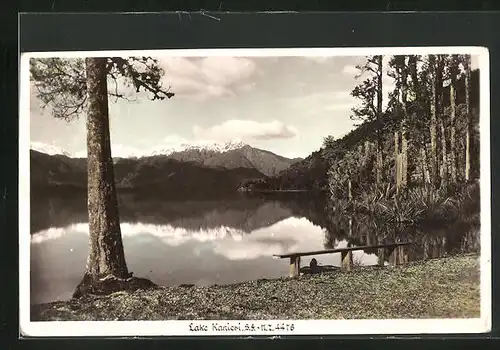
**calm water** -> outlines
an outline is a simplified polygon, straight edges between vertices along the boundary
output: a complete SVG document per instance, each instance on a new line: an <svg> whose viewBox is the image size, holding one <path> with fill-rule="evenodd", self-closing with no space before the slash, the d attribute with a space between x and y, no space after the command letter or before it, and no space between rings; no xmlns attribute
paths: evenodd
<svg viewBox="0 0 500 350"><path fill-rule="evenodd" d="M351 221L340 219L328 218L323 209L324 204L311 200L256 198L241 197L232 199L176 202L128 195L120 197L121 228L128 267L137 277L145 277L160 285L174 285L191 283L200 285L233 283L253 279L286 276L288 272L288 259L274 260L271 255L296 251L319 250L328 248L362 244L376 244L382 233L386 240L405 239L409 237L388 237L398 231L393 228L372 228L362 220ZM69 299L84 273L88 247L88 225L86 219L86 200L84 196L54 196L32 201L31 270L31 303ZM477 231L462 229L462 234L449 238L449 230L430 233L415 232L412 237L422 241L409 257L413 259L441 256L451 251L463 249L464 244L471 246L479 244ZM354 260L359 264L372 265L377 263L377 256L371 252L354 252ZM319 264L340 266L340 254L316 255ZM303 266L309 263L311 257L303 257Z"/></svg>

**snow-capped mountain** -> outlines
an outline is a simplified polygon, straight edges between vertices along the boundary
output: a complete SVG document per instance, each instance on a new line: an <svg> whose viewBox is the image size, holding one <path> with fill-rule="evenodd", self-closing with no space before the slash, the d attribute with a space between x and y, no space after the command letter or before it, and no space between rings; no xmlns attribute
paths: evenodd
<svg viewBox="0 0 500 350"><path fill-rule="evenodd" d="M158 148L150 151L141 156L144 156L169 155L173 153L189 151L210 151L218 153L222 153L227 152L233 150L240 149L248 145L239 140L234 140L221 143L213 142L199 142L190 144L184 143L179 145L179 146L167 148Z"/></svg>
<svg viewBox="0 0 500 350"><path fill-rule="evenodd" d="M40 142L31 142L30 147L32 150L40 152L45 154L52 155L63 155L68 157L72 157L74 156L70 153L56 146L42 143Z"/></svg>
<svg viewBox="0 0 500 350"><path fill-rule="evenodd" d="M252 147L238 140L221 143L213 142L198 142L190 144L186 143L171 147L162 147L145 152L132 147L120 145L112 145L112 155L116 164L121 163L124 158L138 163L148 163L148 157L157 156L159 162L163 164L173 161L184 163L189 163L211 168L240 169L253 169L266 176L275 176L289 167L298 160L283 157L268 151ZM85 165L86 151L76 153L72 154L53 145L49 145L38 142L33 142L30 149L49 155L63 155L73 159L70 161L83 161Z"/></svg>
<svg viewBox="0 0 500 350"><path fill-rule="evenodd" d="M245 181L254 181L278 175L298 160L285 158L268 151L252 147L241 142L227 142L222 144L214 143L201 143L185 145L173 148L159 149L156 158L151 158L142 153L140 157L131 157L131 149L124 150L117 145L113 146L115 181L117 188L136 189L146 193L156 194L160 192L173 198L205 198L235 193ZM32 188L41 188L59 186L68 186L72 188L85 188L87 184L87 163L85 157L75 157L57 147L33 143L31 153L30 179Z"/></svg>
<svg viewBox="0 0 500 350"><path fill-rule="evenodd" d="M220 143L214 142L207 142L185 143L170 147L158 147L148 150L139 150L135 148L121 145L112 145L112 154L114 158L137 158L162 155L167 156L176 153L190 151L203 151L207 152L222 153L243 148L246 144L238 140L237 140ZM43 153L50 155L63 155L74 158L86 158L86 150L72 154L56 146L39 142L31 142L31 149Z"/></svg>

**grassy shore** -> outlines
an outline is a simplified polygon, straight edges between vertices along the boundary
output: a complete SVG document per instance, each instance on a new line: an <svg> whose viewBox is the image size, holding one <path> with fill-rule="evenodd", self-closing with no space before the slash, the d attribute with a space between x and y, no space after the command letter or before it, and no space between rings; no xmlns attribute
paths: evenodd
<svg viewBox="0 0 500 350"><path fill-rule="evenodd" d="M170 287L159 287L131 292L117 292L107 296L89 297L32 306L31 311L32 321L49 320L139 320L204 319L369 319L400 318L456 318L479 317L480 309L479 255L463 255L412 263L391 268L360 267L350 272L336 272L302 276L296 279L265 279L229 285Z"/></svg>

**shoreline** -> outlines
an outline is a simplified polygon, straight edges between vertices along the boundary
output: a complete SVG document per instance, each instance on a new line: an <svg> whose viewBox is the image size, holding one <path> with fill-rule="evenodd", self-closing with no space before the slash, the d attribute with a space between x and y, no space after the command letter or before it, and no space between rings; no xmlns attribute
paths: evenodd
<svg viewBox="0 0 500 350"><path fill-rule="evenodd" d="M393 267L379 267L375 266L357 267L351 272L331 272L301 276L297 278L262 279L225 285L197 286L191 285L169 287L157 286L145 290L121 291L103 296L90 296L78 299L31 305L31 321L172 320L299 319L378 319L401 318L467 318L480 316L480 271L479 254L467 254L410 263Z"/></svg>

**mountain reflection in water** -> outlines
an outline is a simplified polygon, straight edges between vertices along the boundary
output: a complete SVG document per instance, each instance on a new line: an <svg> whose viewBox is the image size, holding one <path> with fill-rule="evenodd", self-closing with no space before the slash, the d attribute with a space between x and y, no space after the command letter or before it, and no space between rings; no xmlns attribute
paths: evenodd
<svg viewBox="0 0 500 350"><path fill-rule="evenodd" d="M169 286L190 283L202 285L231 283L262 278L272 278L286 276L288 272L288 259L274 260L271 255L297 251L319 250L354 245L375 244L380 241L410 240L419 242L407 252L409 260L442 256L449 252L478 250L479 230L468 227L453 227L453 237L446 228L436 232L411 230L387 225L373 225L366 218L362 220L333 217L326 214L324 201L317 198L306 198L302 196L270 197L265 198L242 196L221 200L184 201L180 202L122 194L119 199L122 236L129 270L136 276L149 278L156 284ZM68 299L83 276L88 250L88 231L86 201L85 196L66 195L62 196L45 196L40 199L31 199L31 303L37 303ZM355 262L367 265L377 264L376 251L353 252ZM340 265L339 254L314 256L323 265ZM308 264L312 256L303 258L303 264Z"/></svg>

